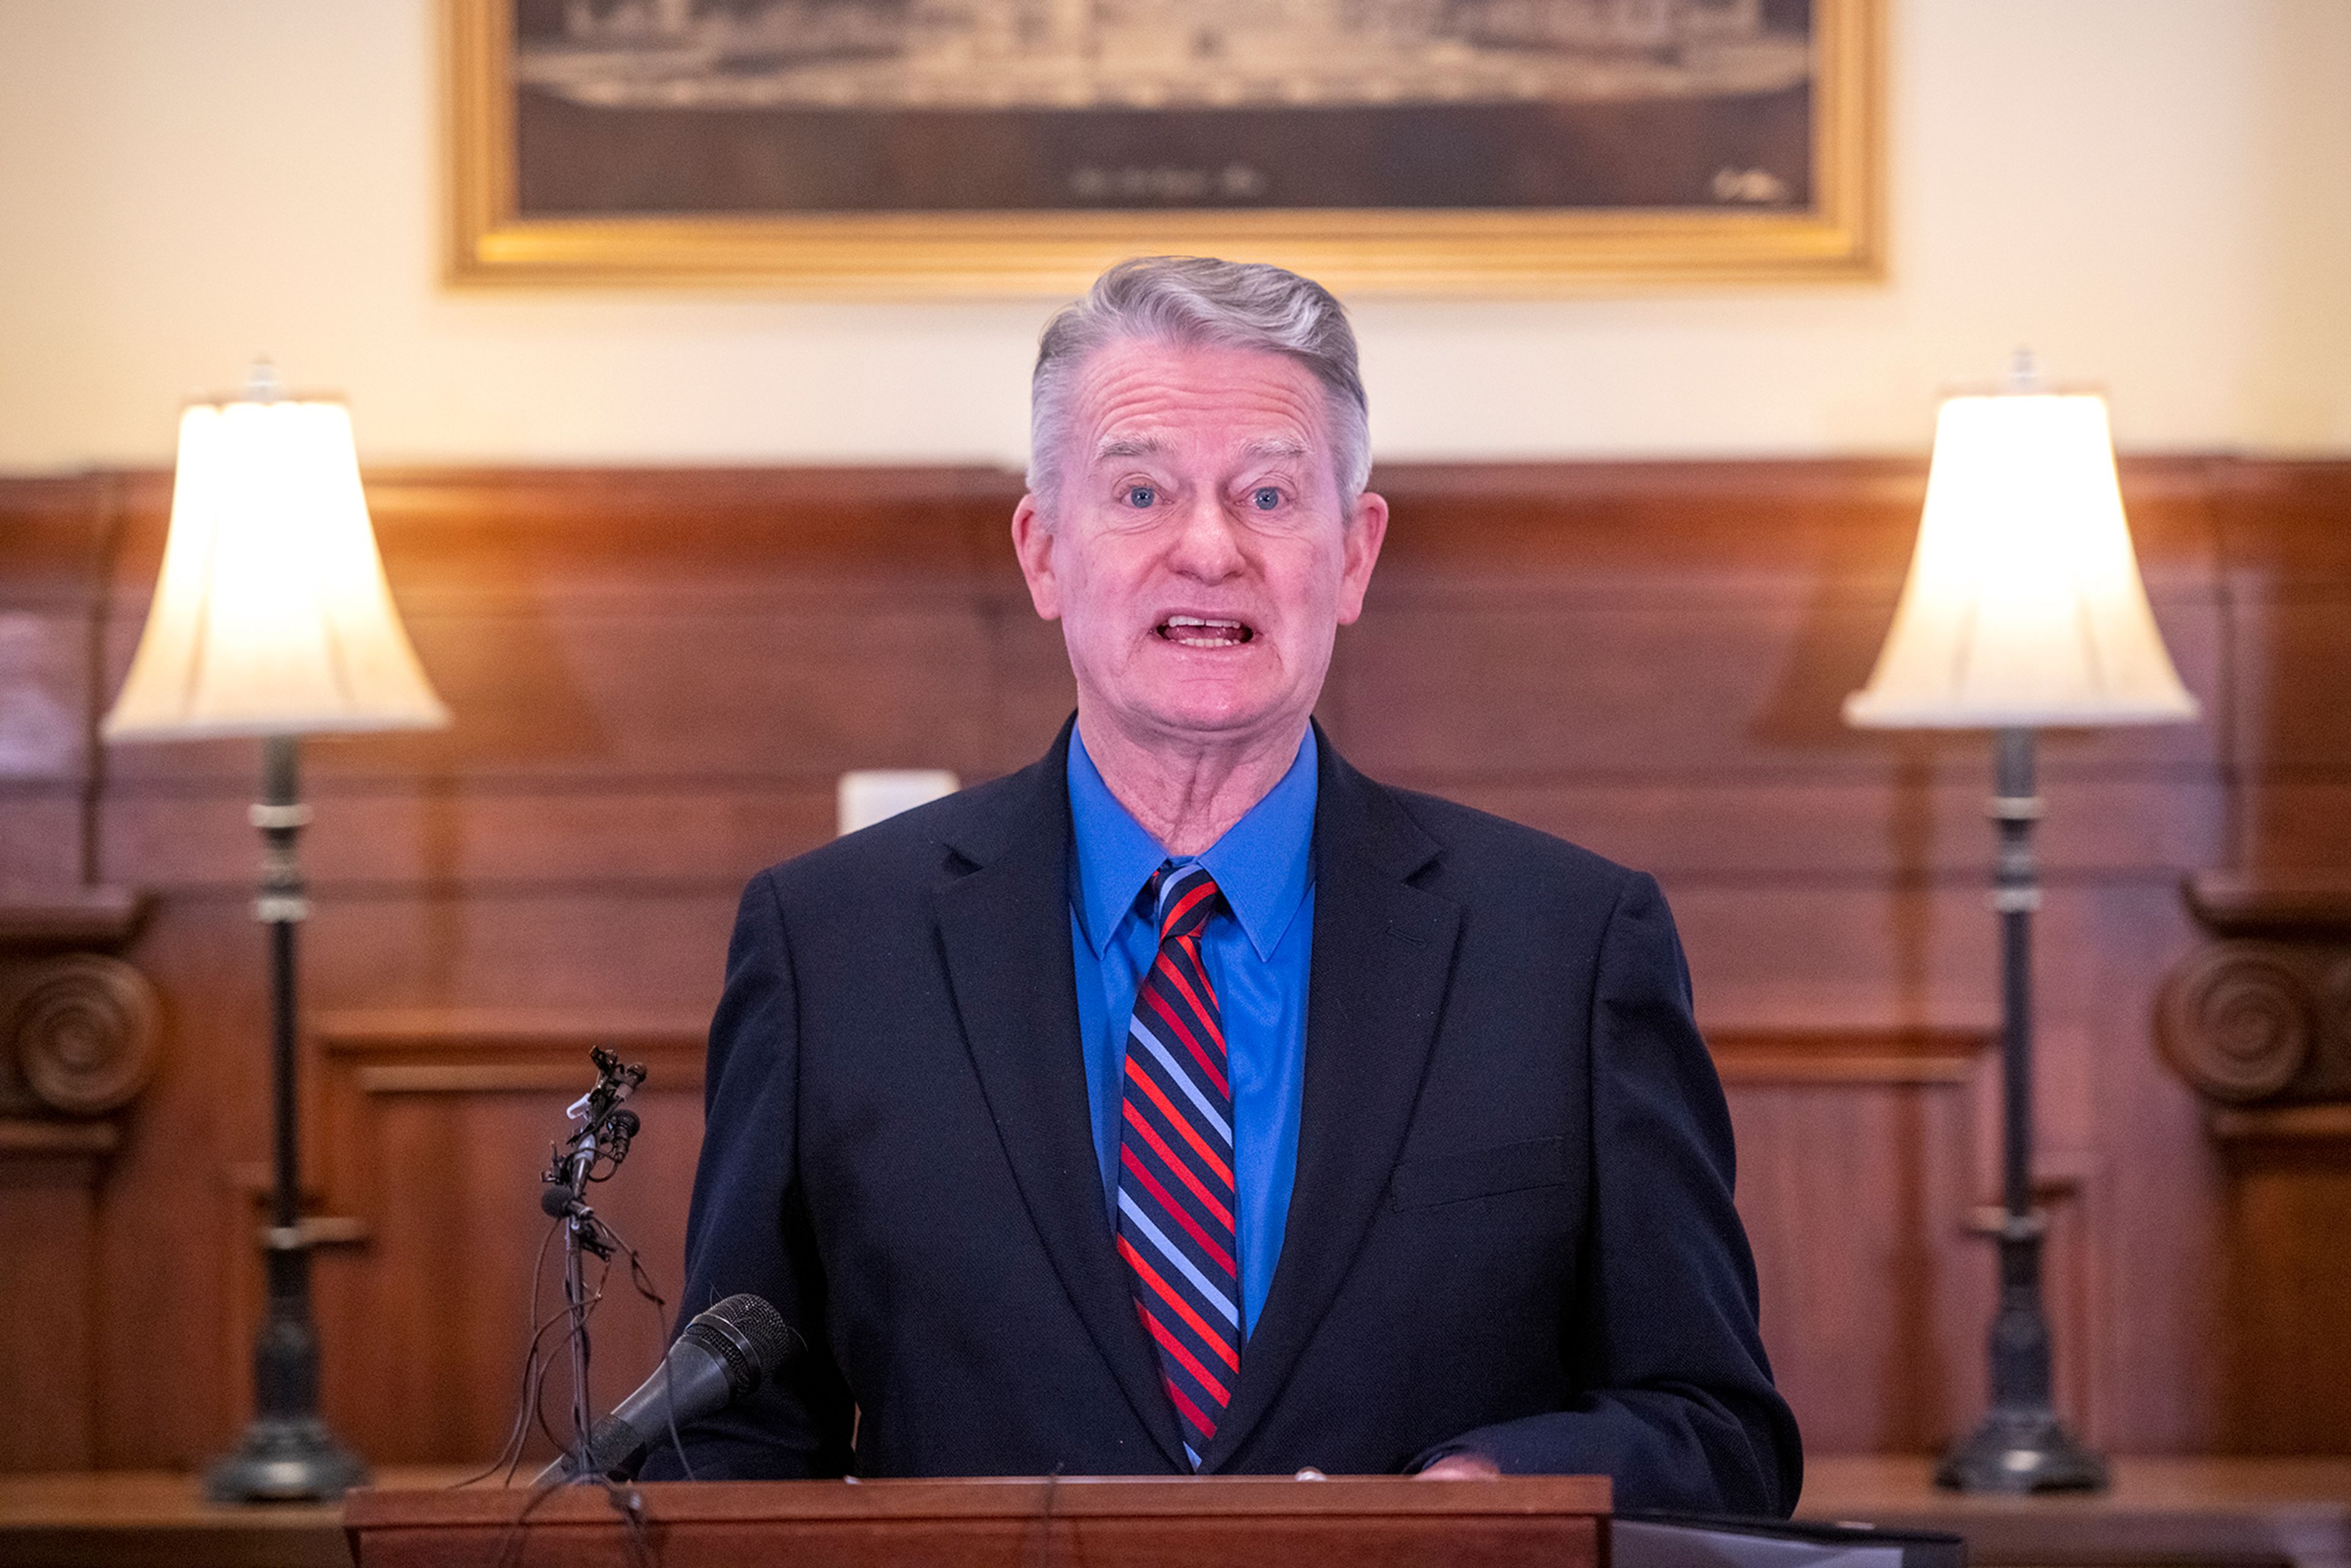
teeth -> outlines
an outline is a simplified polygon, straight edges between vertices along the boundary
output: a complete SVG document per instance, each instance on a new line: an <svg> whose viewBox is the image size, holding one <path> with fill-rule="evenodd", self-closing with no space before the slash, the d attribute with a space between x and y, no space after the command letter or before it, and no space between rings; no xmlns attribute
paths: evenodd
<svg viewBox="0 0 2351 1568"><path fill-rule="evenodd" d="M1212 620L1185 615L1174 615L1165 623L1171 626L1198 626L1234 630L1239 630L1242 624L1236 621Z"/></svg>

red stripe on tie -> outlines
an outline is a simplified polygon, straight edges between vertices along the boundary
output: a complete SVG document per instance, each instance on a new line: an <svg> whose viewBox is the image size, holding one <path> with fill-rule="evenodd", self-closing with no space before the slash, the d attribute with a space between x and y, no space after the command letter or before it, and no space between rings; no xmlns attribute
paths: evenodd
<svg viewBox="0 0 2351 1568"><path fill-rule="evenodd" d="M1147 979L1141 991L1142 998L1166 1021L1205 1071L1208 1073L1220 1097L1229 1101L1230 1090L1224 1073L1211 1060L1164 996L1150 986Z"/></svg>
<svg viewBox="0 0 2351 1568"><path fill-rule="evenodd" d="M1125 1062L1127 1076L1142 1089L1194 1151L1206 1160L1227 1191L1234 1187L1234 1175L1228 1165L1212 1149L1188 1119L1180 1114L1163 1092L1143 1071L1131 1053Z"/></svg>
<svg viewBox="0 0 2351 1568"><path fill-rule="evenodd" d="M1208 1191L1198 1176L1181 1161L1144 1119L1132 1100L1122 1100L1125 1123L1142 1135L1163 1161L1203 1204L1227 1230L1234 1229L1235 1223L1231 1210Z"/></svg>
<svg viewBox="0 0 2351 1568"><path fill-rule="evenodd" d="M1213 1437L1216 1427L1170 1379L1164 1379L1165 1385L1178 1410L1202 1435L1205 1439Z"/></svg>
<svg viewBox="0 0 2351 1568"><path fill-rule="evenodd" d="M1237 1263L1229 1252L1206 1231L1184 1207L1172 1198L1163 1185L1142 1164L1130 1147L1122 1145L1121 1160L1124 1168L1137 1178L1164 1209L1174 1217L1192 1239L1207 1251L1228 1277L1237 1279Z"/></svg>
<svg viewBox="0 0 2351 1568"><path fill-rule="evenodd" d="M1177 938L1199 976L1212 1009L1220 1009L1220 1002L1201 958L1197 933Z"/></svg>
<svg viewBox="0 0 2351 1568"><path fill-rule="evenodd" d="M1119 1250L1131 1268L1199 1335L1202 1341L1211 1346L1230 1370L1238 1373L1238 1353L1149 1265L1126 1236L1118 1237Z"/></svg>
<svg viewBox="0 0 2351 1568"><path fill-rule="evenodd" d="M1195 1013L1215 1040L1220 1051L1227 1050L1227 1043L1218 1026L1214 1009L1204 1007L1182 974L1163 948L1156 960L1155 967L1165 972L1181 991L1186 1003ZM1204 969L1201 976L1205 986L1206 978Z"/></svg>
<svg viewBox="0 0 2351 1568"><path fill-rule="evenodd" d="M1163 938L1193 909L1206 899L1216 895L1217 889L1212 880L1203 880L1200 883L1180 896L1178 903L1163 916L1160 927Z"/></svg>
<svg viewBox="0 0 2351 1568"><path fill-rule="evenodd" d="M1138 1301L1137 1310L1146 1328L1160 1345L1178 1361L1214 1397L1220 1408L1229 1403L1230 1396L1224 1384L1212 1375L1148 1309Z"/></svg>

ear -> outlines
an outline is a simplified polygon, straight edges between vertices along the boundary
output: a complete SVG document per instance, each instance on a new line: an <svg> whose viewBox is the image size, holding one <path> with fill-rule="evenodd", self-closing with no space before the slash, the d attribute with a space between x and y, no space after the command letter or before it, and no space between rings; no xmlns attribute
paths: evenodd
<svg viewBox="0 0 2351 1568"><path fill-rule="evenodd" d="M1368 490L1357 497L1345 525L1343 568L1338 601L1338 623L1350 625L1360 618L1368 584L1384 538L1389 508L1384 497Z"/></svg>
<svg viewBox="0 0 2351 1568"><path fill-rule="evenodd" d="M1037 613L1046 622L1060 619L1060 588L1053 563L1053 532L1043 517L1041 505L1033 492L1023 495L1011 518L1012 543Z"/></svg>

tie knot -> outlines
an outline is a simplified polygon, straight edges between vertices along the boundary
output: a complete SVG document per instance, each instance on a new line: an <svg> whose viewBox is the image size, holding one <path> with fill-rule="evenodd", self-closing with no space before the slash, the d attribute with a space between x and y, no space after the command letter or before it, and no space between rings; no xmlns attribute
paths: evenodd
<svg viewBox="0 0 2351 1568"><path fill-rule="evenodd" d="M1202 866L1165 867L1160 874L1156 894L1158 927L1161 941L1196 934L1221 904L1221 894L1211 874Z"/></svg>

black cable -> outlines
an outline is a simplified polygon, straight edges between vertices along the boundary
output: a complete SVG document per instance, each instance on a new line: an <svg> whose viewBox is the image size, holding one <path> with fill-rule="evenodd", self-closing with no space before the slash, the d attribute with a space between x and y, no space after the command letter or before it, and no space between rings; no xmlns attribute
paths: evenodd
<svg viewBox="0 0 2351 1568"><path fill-rule="evenodd" d="M686 1479L696 1479L684 1450L674 1416L674 1378L675 1374L667 1352L672 1348L665 1299L657 1291L637 1249L607 1223L603 1226L607 1236L629 1259L632 1282L643 1299L653 1305L656 1312L663 1350L661 1369L666 1391L672 1396L664 1402L668 1436Z"/></svg>
<svg viewBox="0 0 2351 1568"><path fill-rule="evenodd" d="M514 1421L496 1457L484 1469L453 1484L449 1490L460 1489L483 1481L503 1466L508 1467L510 1482L513 1463L518 1461L520 1447L528 1440L530 1404L534 1391L533 1375L537 1365L538 1342L545 1331L545 1324L536 1328L528 1339ZM535 1256L528 1322L536 1319L539 1285L548 1251L559 1225L549 1228Z"/></svg>

